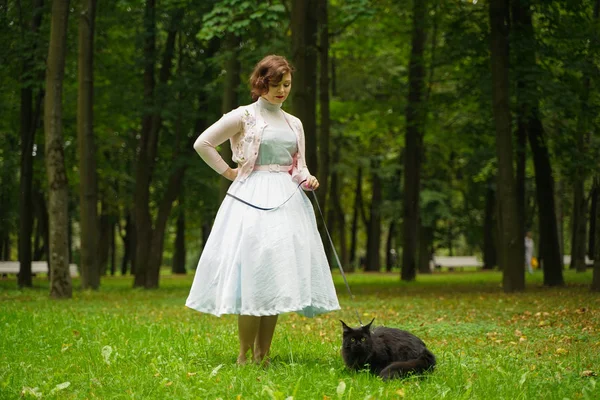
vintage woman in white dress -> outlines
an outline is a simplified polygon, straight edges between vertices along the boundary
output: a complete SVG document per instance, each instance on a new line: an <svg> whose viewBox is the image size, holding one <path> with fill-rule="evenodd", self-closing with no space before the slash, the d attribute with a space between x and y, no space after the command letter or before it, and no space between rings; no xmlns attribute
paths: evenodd
<svg viewBox="0 0 600 400"><path fill-rule="evenodd" d="M250 78L254 103L240 107L226 114L199 136L193 147L205 162L221 175L233 181L226 196L217 213L212 230L201 254L186 306L198 311L219 316L223 314L237 314L240 344L238 363L246 363L249 350L254 362L262 363L268 354L279 313L295 312L308 317L339 309L330 269L317 228L314 212L307 195L298 188L299 183L306 190L315 190L320 184L309 172L305 162L303 129L300 120L282 110L281 106L288 96L292 85L292 68L284 57L272 55L266 57L257 64ZM234 161L238 163L238 168L231 169L214 148L230 139ZM271 210L257 209L277 207L285 202L282 206Z"/></svg>

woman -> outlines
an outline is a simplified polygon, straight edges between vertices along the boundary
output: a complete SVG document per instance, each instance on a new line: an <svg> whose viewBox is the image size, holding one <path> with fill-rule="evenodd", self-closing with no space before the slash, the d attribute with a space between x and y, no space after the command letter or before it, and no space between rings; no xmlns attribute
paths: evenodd
<svg viewBox="0 0 600 400"><path fill-rule="evenodd" d="M301 184L306 190L315 190L320 185L305 165L305 141L301 120L280 109L291 90L293 69L283 56L269 55L257 64L250 78L254 103L240 107L226 114L199 136L193 147L205 162L217 172L233 182L217 214L212 230L201 255L186 306L199 311L219 316L223 314L238 314L238 323L240 346L237 363L245 364L249 350L254 362L261 364L269 352L279 313L295 312L308 317L340 308L326 257L317 229L313 208L307 196L297 187ZM231 169L214 148L228 139L231 143L233 158L239 168ZM276 208L272 210L261 210L255 207Z"/></svg>

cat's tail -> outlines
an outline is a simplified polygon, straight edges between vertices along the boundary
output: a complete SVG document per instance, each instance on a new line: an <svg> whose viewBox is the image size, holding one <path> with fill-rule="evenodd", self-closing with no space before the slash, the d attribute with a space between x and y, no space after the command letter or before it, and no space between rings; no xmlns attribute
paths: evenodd
<svg viewBox="0 0 600 400"><path fill-rule="evenodd" d="M416 359L405 361L401 361L393 362L390 364L380 372L379 376L386 380L405 376L411 373L421 373L433 370L436 364L436 358L428 349L424 349L420 356Z"/></svg>

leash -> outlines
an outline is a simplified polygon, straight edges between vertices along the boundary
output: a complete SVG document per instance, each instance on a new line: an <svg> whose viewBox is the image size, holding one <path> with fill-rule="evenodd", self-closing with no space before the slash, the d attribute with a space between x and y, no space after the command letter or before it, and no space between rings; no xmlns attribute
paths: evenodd
<svg viewBox="0 0 600 400"><path fill-rule="evenodd" d="M334 244L332 239L317 197L314 190L311 190L320 215L322 219L325 230L330 244L332 249L341 274L348 292L352 300L355 301L355 297L352 293L347 279ZM295 190L284 202L279 205L275 207L267 208L257 206L250 203L236 196L229 193L225 194L249 206L259 210L266 211L270 211L281 207L289 201L295 194L298 190ZM359 322L362 328L363 324L356 308L353 309ZM300 188L303 183L307 181L306 179L299 183L296 189Z"/></svg>
<svg viewBox="0 0 600 400"><path fill-rule="evenodd" d="M349 286L346 276L343 269L332 239L325 221L324 215L323 214L321 208L314 190L311 190L316 204L320 214L323 221L323 226L324 226L332 249L340 271L344 280L346 287L351 298L354 302L355 297L352 293ZM362 328L363 324L356 308L353 309L359 322Z"/></svg>
<svg viewBox="0 0 600 400"><path fill-rule="evenodd" d="M265 211L269 211L277 209L281 207L285 204L293 197L296 192L296 190L295 190L284 202L279 205L275 207L265 208L254 205L228 192L225 194L249 206L259 210ZM296 189L297 189L305 182L306 182L306 179L301 182L298 185Z"/></svg>

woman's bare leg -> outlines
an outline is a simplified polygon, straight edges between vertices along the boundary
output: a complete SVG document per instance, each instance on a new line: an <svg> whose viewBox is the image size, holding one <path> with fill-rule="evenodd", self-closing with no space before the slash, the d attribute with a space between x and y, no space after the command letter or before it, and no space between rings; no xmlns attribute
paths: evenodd
<svg viewBox="0 0 600 400"><path fill-rule="evenodd" d="M247 362L247 357L246 357L248 350L252 351L253 345L257 336L261 320L261 317L244 315L238 315L238 324L240 345L240 349L237 361L238 364L243 364Z"/></svg>
<svg viewBox="0 0 600 400"><path fill-rule="evenodd" d="M272 316L264 316L260 317L260 322L258 330L254 344L254 362L262 364L268 354L270 349L274 332L278 319L278 315L274 315Z"/></svg>

